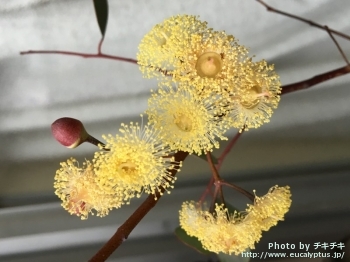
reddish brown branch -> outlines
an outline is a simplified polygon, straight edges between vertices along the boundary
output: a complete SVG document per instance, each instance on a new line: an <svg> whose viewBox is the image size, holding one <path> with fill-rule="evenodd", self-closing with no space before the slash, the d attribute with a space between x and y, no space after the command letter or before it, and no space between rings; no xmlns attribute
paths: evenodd
<svg viewBox="0 0 350 262"><path fill-rule="evenodd" d="M213 198L214 196L212 190L213 189L211 189L214 183L214 179L212 176L209 182L206 187L206 188L200 198L199 202L202 203L203 203L207 195L210 193Z"/></svg>
<svg viewBox="0 0 350 262"><path fill-rule="evenodd" d="M261 4L266 7L267 10L276 13L301 21L310 25L326 31L334 42L347 64L347 66L317 75L309 79L283 86L282 87L282 94L284 94L308 88L315 85L320 83L349 73L350 71L350 67L349 62L338 43L333 36L333 34L344 38L350 40L350 36L338 31L332 29L326 26L323 26L310 20L276 9L268 5L262 0L256 0Z"/></svg>
<svg viewBox="0 0 350 262"><path fill-rule="evenodd" d="M219 190L220 189L222 188L218 186L215 186L214 192L214 196L213 196L209 210L210 213L214 213L215 207L215 205L217 197Z"/></svg>
<svg viewBox="0 0 350 262"><path fill-rule="evenodd" d="M225 204L225 202L222 189L220 182L222 180L213 162L212 157L210 152L207 152L207 160L209 164L210 168L212 172L213 178L215 180L214 184L215 186L215 190L213 198L214 203L216 199L218 194L222 203Z"/></svg>
<svg viewBox="0 0 350 262"><path fill-rule="evenodd" d="M149 195L147 198L135 211L118 229L116 232L102 248L88 261L92 262L99 262L104 261L122 244L125 239L127 239L131 232L144 217L158 202L162 195L159 193L156 194L157 200L155 200L155 195ZM174 155L176 161L184 161L188 154L189 153L180 151ZM171 172L174 177L176 175L177 171L173 170ZM164 191L162 189L162 194Z"/></svg>
<svg viewBox="0 0 350 262"><path fill-rule="evenodd" d="M338 50L347 64L348 65L350 65L350 64L347 58L339 44L334 37L328 26L324 26L324 27L327 31L332 40L335 44Z"/></svg>
<svg viewBox="0 0 350 262"><path fill-rule="evenodd" d="M122 57L116 56L108 55L101 53L94 54L84 53L66 51L48 50L28 50L30 51L26 51L20 52L20 55L35 54L57 54L73 56L77 56L85 58L102 58L106 59L117 60L137 64L137 60L129 58ZM100 48L101 48L102 41L101 41L98 48L101 52Z"/></svg>
<svg viewBox="0 0 350 262"><path fill-rule="evenodd" d="M348 65L343 67L321 74L317 75L309 79L295 83L294 83L287 85L282 86L282 95L285 94L296 91L309 88L313 86L331 79L350 73L350 66Z"/></svg>
<svg viewBox="0 0 350 262"><path fill-rule="evenodd" d="M315 27L319 28L323 30L326 30L325 27L319 24L301 17L285 12L274 8L268 5L262 0L257 0L259 3L266 7L267 10L272 12L276 13L292 18L303 22ZM343 33L329 28L329 31L333 34L337 35L346 39L350 40L350 36Z"/></svg>
<svg viewBox="0 0 350 262"><path fill-rule="evenodd" d="M102 37L98 45L98 54L102 54L101 50L104 39L104 37Z"/></svg>
<svg viewBox="0 0 350 262"><path fill-rule="evenodd" d="M242 188L234 184L229 183L225 181L221 181L220 183L221 185L225 185L232 188L241 193L247 197L253 202L254 202L255 196L249 192Z"/></svg>
<svg viewBox="0 0 350 262"><path fill-rule="evenodd" d="M213 177L215 181L220 181L221 179L217 170L215 167L215 166L212 159L211 153L208 150L207 154L206 152L207 160L211 169L213 176Z"/></svg>
<svg viewBox="0 0 350 262"><path fill-rule="evenodd" d="M83 53L67 51L51 50L34 50L24 51L20 52L20 55L37 54L56 54L72 56L76 56L86 58L102 58L107 59L116 60L133 63L137 65L138 61L134 59L122 57L103 54L101 51L102 44L104 39L102 38L99 43L98 46L98 53L96 54ZM166 76L172 76L172 73L166 70L164 70L160 68L156 68L154 69L160 72ZM152 65L148 67L152 68Z"/></svg>
<svg viewBox="0 0 350 262"><path fill-rule="evenodd" d="M235 144L242 134L244 130L244 128L243 127L242 132L237 132L237 133L232 139L226 147L218 159L217 170L220 170L221 167L225 158L231 150L232 148Z"/></svg>

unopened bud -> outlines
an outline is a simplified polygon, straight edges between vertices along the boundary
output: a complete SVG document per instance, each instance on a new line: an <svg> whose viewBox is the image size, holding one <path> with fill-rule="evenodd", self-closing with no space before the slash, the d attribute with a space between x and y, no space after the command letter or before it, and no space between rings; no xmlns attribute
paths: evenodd
<svg viewBox="0 0 350 262"><path fill-rule="evenodd" d="M88 139L89 135L86 131L81 121L80 121L76 119L67 117L62 117L64 118L57 119L51 126L52 133L55 139L61 144L69 148L75 148Z"/></svg>

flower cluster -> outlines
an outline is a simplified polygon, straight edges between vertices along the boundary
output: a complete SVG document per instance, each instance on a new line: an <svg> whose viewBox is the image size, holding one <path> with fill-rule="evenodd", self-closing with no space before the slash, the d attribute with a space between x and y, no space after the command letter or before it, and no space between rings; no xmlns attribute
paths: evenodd
<svg viewBox="0 0 350 262"><path fill-rule="evenodd" d="M272 65L268 65L265 60L254 62L248 55L247 48L238 44L237 40L223 31L215 31L207 26L206 22L202 22L195 16L179 15L170 18L155 26L142 40L139 46L138 61L141 71L146 78L156 77L160 80L159 85L161 89L166 85L173 86L174 82L180 89L193 90L189 99L206 99L217 95L225 99L219 103L223 112L216 114L225 122L230 121L229 127L243 129L256 128L269 121L273 111L277 107L280 97L281 89L278 75L274 71ZM221 129L220 139L227 129ZM178 101L177 97L173 99L173 104ZM183 145L179 144L179 150ZM154 111L151 116L154 117Z"/></svg>
<svg viewBox="0 0 350 262"><path fill-rule="evenodd" d="M232 127L243 129L256 128L269 121L273 109L277 107L281 90L278 76L266 61L253 62L248 55L247 48L238 44L237 40L223 31L216 31L208 27L206 22L200 21L197 16L179 15L170 18L157 25L142 39L137 56L139 67L144 76L148 78L155 77L159 80L159 89L152 92L146 112L149 121L146 125L135 123L123 124L119 134L103 136L106 142L94 156L92 162L88 161L80 168L75 159L68 159L57 172L55 179L56 194L62 199L64 208L84 219L91 213L103 216L111 210L129 202L134 197L139 197L143 193L158 195L172 188L175 180L174 173L180 169L181 163L175 161L174 154L181 151L199 155L219 147L221 140L226 140L225 132ZM190 202L182 213L184 221L195 221L192 230L183 222L189 233L199 237L208 250L219 250L224 241L223 251L228 253L237 252L243 247L252 247L260 237L260 230L266 230L280 219L282 213L273 205L275 198L284 197L285 191L275 188L265 197L257 198L255 205L249 208L248 215L244 217L237 214L230 216L222 206L217 206L215 216L206 211L200 211ZM242 238L242 234L248 231L253 233L248 237ZM89 136L84 130L84 140ZM289 208L287 199L283 205ZM209 234L215 241L208 240ZM55 130L62 126L56 125ZM267 212L266 205L271 209Z"/></svg>
<svg viewBox="0 0 350 262"><path fill-rule="evenodd" d="M79 215L83 220L87 218L89 213L94 214L94 209L99 217L105 216L112 208L118 208L122 205L130 202L130 199L134 197L140 197L143 192L156 196L172 188L176 178L173 176L172 172L180 170L181 162L175 161L172 150L168 146L163 144L159 132L149 125L141 126L137 123L130 123L130 125L123 124L119 134L114 137L110 135L103 136L106 141L106 145L101 147L101 151L95 153L95 156L92 162L88 161L80 167L75 159L72 158L61 164L61 168L56 173L54 186L56 189L56 193L62 201L62 205L70 214Z"/></svg>
<svg viewBox="0 0 350 262"><path fill-rule="evenodd" d="M240 253L249 247L254 249L254 243L260 239L261 234L257 223L253 223L253 221L245 222L243 217L237 213L229 214L227 209L222 206L224 205L216 205L214 215L207 210L203 210L199 204L192 201L183 203L182 208L180 211L180 225L186 232L190 236L197 237L205 249L217 253L221 252L229 254L233 253L238 254Z"/></svg>
<svg viewBox="0 0 350 262"><path fill-rule="evenodd" d="M189 236L193 236L199 239L205 249L217 253L222 252L228 254L234 253L236 256L248 248L254 249L255 243L260 240L262 232L267 230L272 226L276 225L278 221L283 220L285 213L289 210L291 203L291 194L288 186L284 187L274 186L264 197L256 197L254 205L249 205L248 209L244 212L230 214L224 206L216 204L214 213L203 209L199 203L191 202L187 202L183 203L180 213L180 224Z"/></svg>

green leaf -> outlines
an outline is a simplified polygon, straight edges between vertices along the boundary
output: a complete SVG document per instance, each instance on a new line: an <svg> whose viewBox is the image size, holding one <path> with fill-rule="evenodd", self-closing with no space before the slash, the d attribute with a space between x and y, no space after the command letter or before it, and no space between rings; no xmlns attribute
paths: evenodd
<svg viewBox="0 0 350 262"><path fill-rule="evenodd" d="M241 254L237 256L233 254L232 255L228 255L223 253L220 253L217 255L220 262L248 262L250 261L250 257L243 257ZM250 252L250 249L248 249L243 252Z"/></svg>
<svg viewBox="0 0 350 262"><path fill-rule="evenodd" d="M95 11L98 23L102 36L103 38L105 35L108 19L108 0L93 0Z"/></svg>
<svg viewBox="0 0 350 262"><path fill-rule="evenodd" d="M194 156L195 156L207 162L207 158L206 154L202 154L199 156L194 154ZM212 154L212 159L214 164L218 164L218 159L214 156Z"/></svg>
<svg viewBox="0 0 350 262"><path fill-rule="evenodd" d="M175 234L178 238L181 241L186 245L205 255L211 254L213 253L209 251L204 249L201 243L196 237L192 237L187 234L185 230L184 231L181 227L177 227L175 230Z"/></svg>

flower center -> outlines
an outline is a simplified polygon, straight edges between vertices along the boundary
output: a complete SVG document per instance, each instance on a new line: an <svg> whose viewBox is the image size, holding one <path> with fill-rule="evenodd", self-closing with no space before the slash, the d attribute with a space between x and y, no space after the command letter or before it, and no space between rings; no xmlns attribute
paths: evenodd
<svg viewBox="0 0 350 262"><path fill-rule="evenodd" d="M192 129L192 122L190 118L183 114L179 114L174 117L174 122L180 130L187 132L190 132Z"/></svg>
<svg viewBox="0 0 350 262"><path fill-rule="evenodd" d="M196 65L197 74L202 77L214 78L221 70L222 68L222 60L220 54L219 54L215 52L206 52L199 56Z"/></svg>
<svg viewBox="0 0 350 262"><path fill-rule="evenodd" d="M261 95L262 90L261 86L257 85L255 85L249 89L244 97L243 101L241 103L245 108L249 109L253 108L258 105L259 101L260 93Z"/></svg>
<svg viewBox="0 0 350 262"><path fill-rule="evenodd" d="M75 199L70 199L68 203L68 210L72 213L76 215L82 215L82 212L84 212L86 207L86 202L82 201L79 202Z"/></svg>
<svg viewBox="0 0 350 262"><path fill-rule="evenodd" d="M77 215L83 215L81 214L85 211L87 203L91 202L91 196L90 196L88 191L83 187L81 188L74 188L70 193L70 194L67 205L68 210L73 213Z"/></svg>
<svg viewBox="0 0 350 262"><path fill-rule="evenodd" d="M128 161L121 163L120 166L121 169L126 172L132 172L136 170L136 165L133 163L129 161Z"/></svg>

